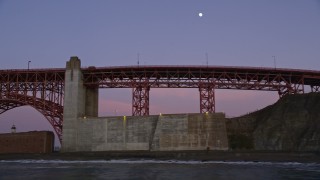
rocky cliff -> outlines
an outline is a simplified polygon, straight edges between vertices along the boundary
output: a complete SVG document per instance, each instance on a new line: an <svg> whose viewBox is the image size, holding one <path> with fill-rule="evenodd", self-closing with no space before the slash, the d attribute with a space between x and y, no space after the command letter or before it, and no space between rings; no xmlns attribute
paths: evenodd
<svg viewBox="0 0 320 180"><path fill-rule="evenodd" d="M263 109L241 117L228 119L227 122L227 129L230 147L232 149L243 149L266 150L297 151L320 151L320 93L311 93L305 94L287 95L274 104Z"/></svg>

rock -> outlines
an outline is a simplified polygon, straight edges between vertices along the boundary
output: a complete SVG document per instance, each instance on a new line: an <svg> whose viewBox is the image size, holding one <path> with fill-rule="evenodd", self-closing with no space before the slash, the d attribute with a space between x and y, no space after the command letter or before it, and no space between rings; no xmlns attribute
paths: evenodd
<svg viewBox="0 0 320 180"><path fill-rule="evenodd" d="M230 148L235 149L273 150L282 151L320 151L320 93L310 93L304 94L287 95L274 104L256 112L241 117L229 119L227 121L227 129L229 140ZM251 143L252 146L245 145ZM243 137L247 137L245 141Z"/></svg>

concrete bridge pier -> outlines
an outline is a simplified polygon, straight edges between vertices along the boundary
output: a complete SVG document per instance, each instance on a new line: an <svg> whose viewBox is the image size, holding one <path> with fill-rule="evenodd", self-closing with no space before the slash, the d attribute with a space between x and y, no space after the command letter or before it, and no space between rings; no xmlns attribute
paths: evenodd
<svg viewBox="0 0 320 180"><path fill-rule="evenodd" d="M78 141L77 132L78 121L85 119L89 117L98 117L98 88L86 88L83 83L83 75L81 71L81 63L79 57L71 57L69 61L66 63L65 82L64 108L63 119L62 151L69 152L76 151Z"/></svg>

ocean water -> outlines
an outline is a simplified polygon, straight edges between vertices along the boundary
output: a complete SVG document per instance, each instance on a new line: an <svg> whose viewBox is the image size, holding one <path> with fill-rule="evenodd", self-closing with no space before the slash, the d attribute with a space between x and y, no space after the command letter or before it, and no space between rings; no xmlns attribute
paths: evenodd
<svg viewBox="0 0 320 180"><path fill-rule="evenodd" d="M187 161L167 160L163 161L159 160L147 160L126 159L122 160L106 160L84 161L47 160L0 160L0 180L6 179L10 180L17 179L43 179L47 180L52 179L113 179L135 179L139 180L144 179L195 179L199 180L204 179L288 179L320 179L320 164L314 163L280 162L279 163L269 162L235 162L213 161Z"/></svg>

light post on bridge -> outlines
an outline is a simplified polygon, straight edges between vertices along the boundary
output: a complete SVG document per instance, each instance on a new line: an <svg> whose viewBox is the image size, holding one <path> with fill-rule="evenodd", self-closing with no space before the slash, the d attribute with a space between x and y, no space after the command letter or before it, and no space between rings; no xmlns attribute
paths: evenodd
<svg viewBox="0 0 320 180"><path fill-rule="evenodd" d="M31 61L28 61L28 71L30 66Z"/></svg>

